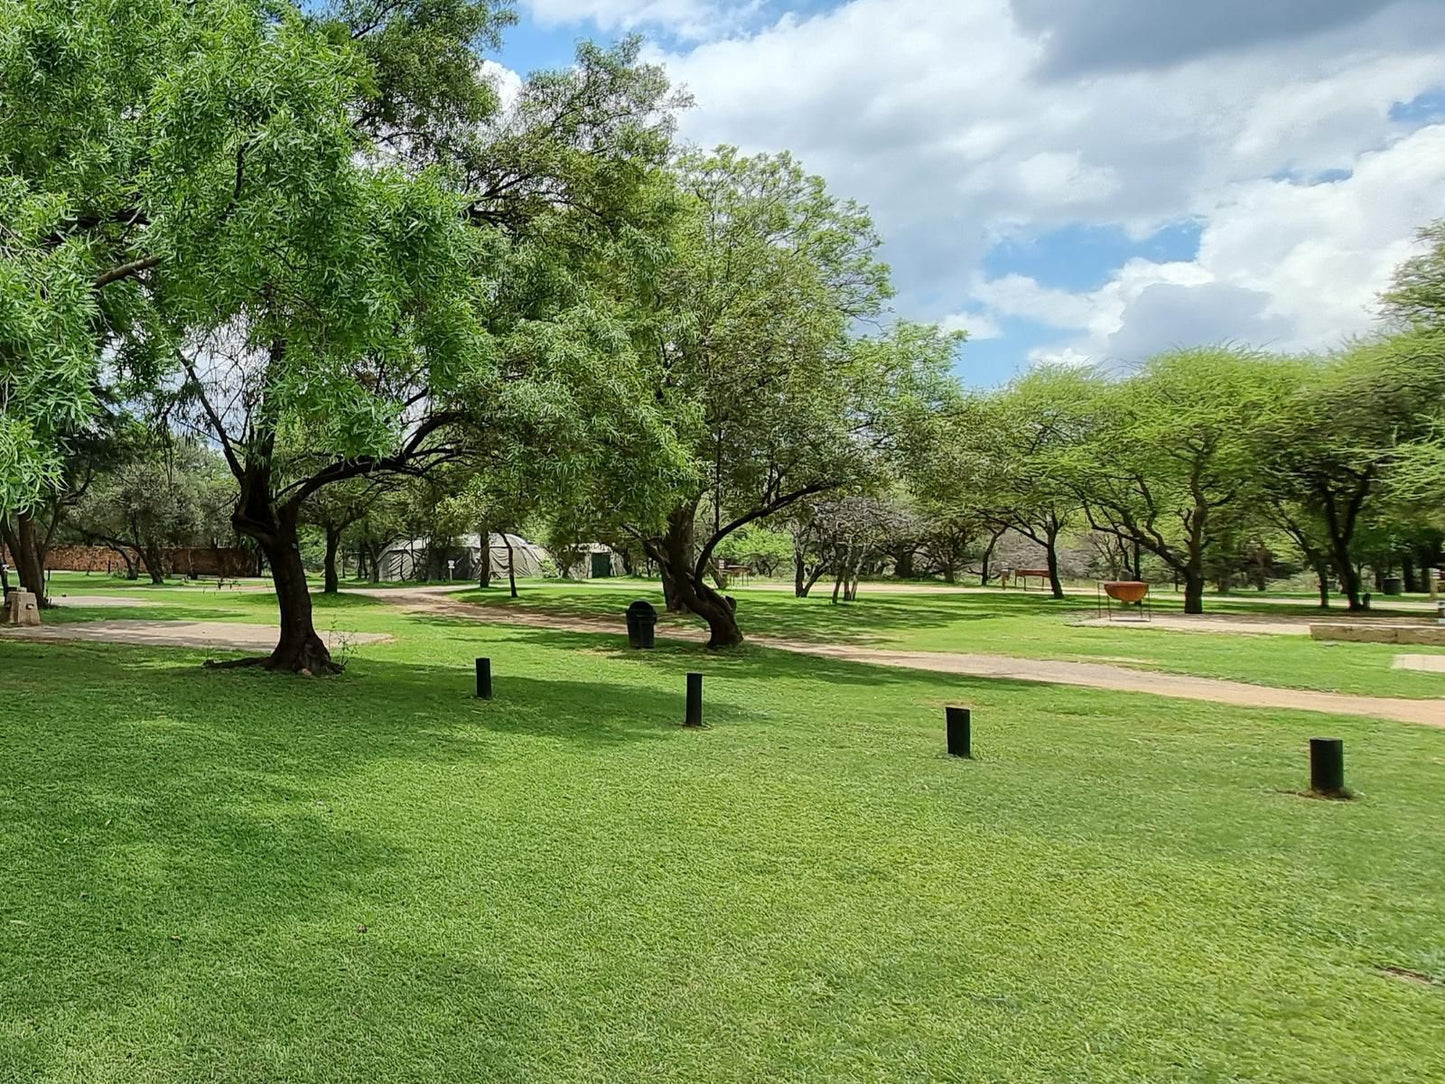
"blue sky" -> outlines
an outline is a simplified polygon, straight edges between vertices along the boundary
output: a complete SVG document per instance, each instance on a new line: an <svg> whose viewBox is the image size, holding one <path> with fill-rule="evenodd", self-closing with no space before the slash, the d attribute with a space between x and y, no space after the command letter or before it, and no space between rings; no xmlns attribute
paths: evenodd
<svg viewBox="0 0 1445 1084"><path fill-rule="evenodd" d="M792 150L838 192L871 205L899 286L898 313L970 330L958 370L972 384L992 385L1043 361L1093 362L1124 368L1170 346L1225 340L1288 350L1322 350L1372 327L1372 302L1398 261L1411 253L1414 229L1445 213L1445 8L1436 0L1215 0L1209 5L1162 4L1152 0L577 0L517 0L520 19L497 60L517 72L567 64L579 38L606 41L635 31L698 102L681 120L684 137L706 145L727 141L750 151Z"/></svg>

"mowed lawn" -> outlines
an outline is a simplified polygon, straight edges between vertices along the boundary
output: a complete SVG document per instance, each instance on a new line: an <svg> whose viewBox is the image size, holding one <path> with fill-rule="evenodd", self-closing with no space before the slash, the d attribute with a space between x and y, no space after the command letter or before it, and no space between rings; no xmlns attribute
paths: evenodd
<svg viewBox="0 0 1445 1084"><path fill-rule="evenodd" d="M682 645L630 655L613 638L425 617L357 598L321 602L319 626L393 632L397 642L358 648L345 675L327 680L202 669L196 651L0 642L0 1081L1150 1081L1371 1082L1445 1079L1445 881L1445 731L1306 713L1250 711L1160 698L948 677L823 661L752 647L725 659ZM1344 737L1351 804L1302 798L1309 736ZM976 762L943 757L943 706L974 706ZM706 672L708 731L682 729L684 672ZM264 621L268 598L208 595L213 614ZM497 700L471 698L474 656L495 660Z"/></svg>
<svg viewBox="0 0 1445 1084"><path fill-rule="evenodd" d="M1079 624L1097 616L1094 597L1076 594L1058 602L1041 591L942 592L894 591L886 585L865 585L858 602L834 605L821 583L806 600L772 589L742 588L731 593L738 601L739 622L745 634L810 642L848 643L914 651L980 653L1074 661L1094 661L1165 672L1282 687L1377 696L1428 698L1445 696L1445 674L1393 669L1398 653L1445 654L1445 648L1314 641L1305 636L1175 631L1131 625L1100 627ZM619 622L630 598L646 598L662 610L662 595L656 584L643 581L527 584L515 601L504 590L470 591L457 597L483 606L540 611L565 616L608 617ZM1278 620L1320 614L1304 598L1270 603L1245 594L1206 600L1208 613ZM1181 615L1183 601L1171 592L1158 595L1154 613ZM661 614L660 633L699 622L690 616ZM1416 609L1398 613L1416 620L1427 616ZM1342 607L1324 620L1348 620ZM1377 607L1374 617L1387 617L1391 611Z"/></svg>

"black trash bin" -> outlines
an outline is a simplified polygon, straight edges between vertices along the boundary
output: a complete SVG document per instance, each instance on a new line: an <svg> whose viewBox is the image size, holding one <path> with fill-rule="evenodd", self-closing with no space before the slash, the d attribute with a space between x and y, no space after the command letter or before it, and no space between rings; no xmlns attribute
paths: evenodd
<svg viewBox="0 0 1445 1084"><path fill-rule="evenodd" d="M634 649L652 649L654 645L654 632L657 619L657 612L653 606L644 600L636 600L627 609L627 623L629 646Z"/></svg>
<svg viewBox="0 0 1445 1084"><path fill-rule="evenodd" d="M1383 594L1387 596L1400 596L1403 592L1403 578L1399 577L1385 577L1382 584Z"/></svg>

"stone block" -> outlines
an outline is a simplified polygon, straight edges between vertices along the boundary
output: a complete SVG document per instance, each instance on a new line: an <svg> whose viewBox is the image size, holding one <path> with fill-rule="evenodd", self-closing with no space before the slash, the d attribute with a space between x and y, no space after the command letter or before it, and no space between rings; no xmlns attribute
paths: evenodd
<svg viewBox="0 0 1445 1084"><path fill-rule="evenodd" d="M35 595L30 591L14 590L5 598L4 617L4 624L11 626L30 627L38 627L42 624L39 606Z"/></svg>

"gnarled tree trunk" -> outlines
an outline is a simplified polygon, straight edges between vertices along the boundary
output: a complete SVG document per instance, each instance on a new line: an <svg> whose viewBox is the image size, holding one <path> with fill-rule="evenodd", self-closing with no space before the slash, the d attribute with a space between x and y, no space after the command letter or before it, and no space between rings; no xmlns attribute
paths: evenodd
<svg viewBox="0 0 1445 1084"><path fill-rule="evenodd" d="M669 584L679 607L702 618L709 625L710 637L707 645L711 650L731 647L742 643L744 639L736 619L733 600L718 591L705 581L705 568L698 564L694 539L694 508L679 508L669 516L667 533L660 539L647 544L649 554L662 570L665 590Z"/></svg>
<svg viewBox="0 0 1445 1084"><path fill-rule="evenodd" d="M241 664L261 665L268 669L316 674L339 672L342 668L332 661L328 647L315 630L309 589L298 543L299 505L293 501L275 508L269 496L269 474L263 468L250 468L245 473L240 500L232 516L232 523L238 533L254 539L260 548L271 571L279 608L280 628L278 643L270 655L263 658L243 660Z"/></svg>
<svg viewBox="0 0 1445 1084"><path fill-rule="evenodd" d="M142 556L143 563L153 585L162 585L165 581L165 573L164 560L158 543L152 540L145 543L139 550Z"/></svg>

